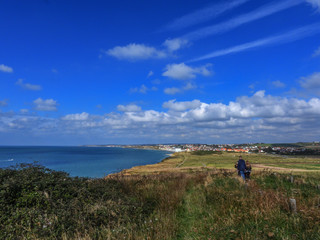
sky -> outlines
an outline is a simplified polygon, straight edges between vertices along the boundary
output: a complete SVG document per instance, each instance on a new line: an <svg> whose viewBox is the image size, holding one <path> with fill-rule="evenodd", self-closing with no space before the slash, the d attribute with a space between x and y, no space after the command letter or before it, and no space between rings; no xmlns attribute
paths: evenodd
<svg viewBox="0 0 320 240"><path fill-rule="evenodd" d="M77 0L37 0L31 1L11 0L0 2L1 37L0 42L0 145L68 145L101 144L217 143L235 143L320 141L320 0L186 0L182 1L174 0L135 1L129 0L108 1L96 0L89 1Z"/></svg>

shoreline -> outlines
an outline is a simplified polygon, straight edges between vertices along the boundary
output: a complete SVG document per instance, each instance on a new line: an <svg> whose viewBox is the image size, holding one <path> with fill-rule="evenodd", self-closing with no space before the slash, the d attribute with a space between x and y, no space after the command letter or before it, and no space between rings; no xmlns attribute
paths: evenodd
<svg viewBox="0 0 320 240"><path fill-rule="evenodd" d="M102 178L106 179L114 176L121 175L127 176L132 175L131 171L137 170L159 165L160 164L162 164L167 161L174 157L174 153L168 153L167 156L160 161L156 163L151 164L147 164L134 166L130 168L121 170L121 171L115 173L111 173L107 175L104 177ZM166 151L164 150L159 150L162 151ZM149 149L144 149L147 150ZM153 150L152 148L151 150ZM154 174L153 172L152 174Z"/></svg>
<svg viewBox="0 0 320 240"><path fill-rule="evenodd" d="M159 162L148 164L139 165L133 166L132 167L120 170L120 171L108 174L105 176L101 178L106 179L112 176L115 176L119 174L122 175L132 175L127 173L127 171L129 171L133 169L137 169L142 168L148 166L153 166L164 162L165 161L170 159L174 154L174 152L171 152L166 150L151 148L147 148L144 146L143 148L129 147L124 147L118 146L119 149L120 148L132 149L141 150L149 150L166 152L166 157L160 160ZM109 146L107 147L111 147L113 146ZM113 147L116 148L118 148L117 147ZM98 147L100 146L95 146Z"/></svg>
<svg viewBox="0 0 320 240"><path fill-rule="evenodd" d="M64 147L16 147L13 149L3 149L0 153L0 169L14 167L21 164L37 164L49 169L56 171L62 171L68 173L70 177L98 178L102 178L102 179L111 174L115 174L132 168L133 167L142 166L150 164L156 164L171 156L171 152L156 148L136 148L132 150L127 150L123 147L120 148L115 146L107 148L99 146L92 146L91 149L86 147Z"/></svg>

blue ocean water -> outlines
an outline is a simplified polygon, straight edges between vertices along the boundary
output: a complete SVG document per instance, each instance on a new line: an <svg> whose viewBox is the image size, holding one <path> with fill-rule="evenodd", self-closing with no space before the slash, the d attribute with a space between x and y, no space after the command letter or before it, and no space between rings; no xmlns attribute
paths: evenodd
<svg viewBox="0 0 320 240"><path fill-rule="evenodd" d="M0 149L0 169L21 163L32 163L36 161L39 164L51 169L55 170L68 172L70 176L89 177L103 177L111 173L119 172L121 170L130 168L134 166L158 163L159 162L168 156L169 152L163 151L109 147L38 147L40 146L35 147L25 146L27 147L14 146L6 147L2 146Z"/></svg>

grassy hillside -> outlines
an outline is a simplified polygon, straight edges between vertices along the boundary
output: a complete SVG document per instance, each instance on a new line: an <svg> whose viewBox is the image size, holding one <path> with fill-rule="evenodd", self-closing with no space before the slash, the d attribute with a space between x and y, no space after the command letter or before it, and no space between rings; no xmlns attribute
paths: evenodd
<svg viewBox="0 0 320 240"><path fill-rule="evenodd" d="M157 164L136 167L123 171L127 174L151 174L165 172L194 172L209 171L216 168L221 169L226 169L235 171L234 166L239 158L239 153L200 151L198 152L192 152L174 153L172 156ZM242 157L247 160L252 164L254 170L262 170L267 168L276 171L289 172L310 171L320 171L320 158L310 158L302 156L298 157L290 157L277 155L259 154L242 154Z"/></svg>
<svg viewBox="0 0 320 240"><path fill-rule="evenodd" d="M105 179L70 178L66 173L53 171L37 165L27 165L9 169L0 169L0 239L7 239L162 239L320 239L320 175L313 172L297 174L292 179L290 174L265 171L254 172L251 181L246 184L232 172L219 169L207 169L201 172L190 172L169 171L146 175L130 175L118 174ZM297 203L297 214L290 212L289 198L294 198ZM173 159L178 166L181 160Z"/></svg>

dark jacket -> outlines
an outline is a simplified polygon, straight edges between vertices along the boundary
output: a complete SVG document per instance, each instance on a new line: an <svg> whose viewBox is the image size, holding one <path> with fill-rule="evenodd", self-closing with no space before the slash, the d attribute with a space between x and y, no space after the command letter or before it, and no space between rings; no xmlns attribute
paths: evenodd
<svg viewBox="0 0 320 240"><path fill-rule="evenodd" d="M245 171L246 167L245 161L243 159L239 159L237 166L237 169L240 171Z"/></svg>

